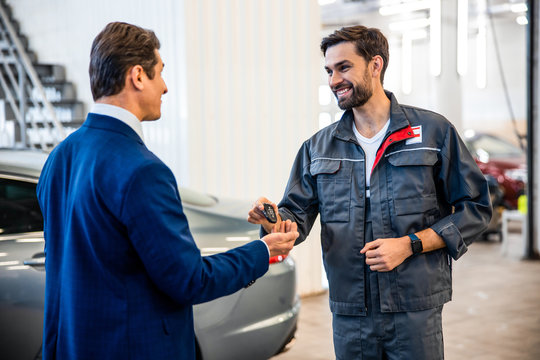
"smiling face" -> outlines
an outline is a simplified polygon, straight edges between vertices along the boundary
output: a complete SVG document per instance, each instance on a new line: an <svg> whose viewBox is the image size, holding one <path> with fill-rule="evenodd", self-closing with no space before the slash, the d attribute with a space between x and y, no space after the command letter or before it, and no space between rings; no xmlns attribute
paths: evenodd
<svg viewBox="0 0 540 360"><path fill-rule="evenodd" d="M370 68L371 61L367 62L363 57L356 52L354 43L350 42L342 42L327 48L325 56L325 69L328 74L328 79L329 85L337 100L339 107L343 110L348 110L356 107L360 107L367 103L373 94L374 90Z"/></svg>

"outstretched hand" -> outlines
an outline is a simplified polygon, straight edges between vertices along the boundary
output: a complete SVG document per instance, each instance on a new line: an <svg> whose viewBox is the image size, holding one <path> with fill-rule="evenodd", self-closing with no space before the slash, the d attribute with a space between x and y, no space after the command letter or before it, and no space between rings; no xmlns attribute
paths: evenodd
<svg viewBox="0 0 540 360"><path fill-rule="evenodd" d="M287 255L292 249L294 245L296 239L298 238L299 234L297 230L297 224L289 220L281 221L279 227L275 227L271 233L261 239L268 245L271 257L279 255Z"/></svg>

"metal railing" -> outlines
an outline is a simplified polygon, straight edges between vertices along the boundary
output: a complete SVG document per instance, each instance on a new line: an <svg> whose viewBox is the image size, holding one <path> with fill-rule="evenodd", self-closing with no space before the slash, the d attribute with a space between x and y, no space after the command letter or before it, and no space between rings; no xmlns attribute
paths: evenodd
<svg viewBox="0 0 540 360"><path fill-rule="evenodd" d="M3 49L0 53L0 85L7 101L6 106L11 108L19 127L19 142L22 146L36 148L38 144L43 150L49 150L65 138L65 132L62 124L58 119L54 108L48 99L40 79L28 55L11 22L3 3L0 1L0 43ZM27 105L29 101L34 108L38 110L37 114L42 114L42 119L36 119L33 114L29 114ZM38 140L32 139L29 135L28 122L34 130L33 134L37 134ZM50 139L45 139L45 131L49 134ZM40 131L40 125L43 127L44 131ZM35 93L39 96L31 96Z"/></svg>

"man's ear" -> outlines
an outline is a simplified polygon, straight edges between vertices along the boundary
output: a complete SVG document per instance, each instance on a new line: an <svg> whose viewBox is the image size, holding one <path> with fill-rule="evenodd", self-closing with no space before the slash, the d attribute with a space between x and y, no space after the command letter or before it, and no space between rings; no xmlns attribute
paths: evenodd
<svg viewBox="0 0 540 360"><path fill-rule="evenodd" d="M373 64L373 70L372 75L375 77L379 76L383 68L384 62L384 61L380 55L375 55L372 60Z"/></svg>
<svg viewBox="0 0 540 360"><path fill-rule="evenodd" d="M136 65L134 66L128 70L127 79L133 86L135 89L139 90L143 90L144 88L143 79L145 75L144 71L141 65Z"/></svg>

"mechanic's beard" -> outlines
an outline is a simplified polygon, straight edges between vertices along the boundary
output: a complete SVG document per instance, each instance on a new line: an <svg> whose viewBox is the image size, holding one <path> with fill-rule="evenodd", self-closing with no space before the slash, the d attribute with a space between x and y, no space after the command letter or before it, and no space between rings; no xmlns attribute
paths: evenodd
<svg viewBox="0 0 540 360"><path fill-rule="evenodd" d="M367 86L363 86L359 84L353 87L353 91L350 97L349 97L340 101L338 98L338 106L343 110L349 110L356 107L360 107L367 103L373 94L373 89Z"/></svg>

